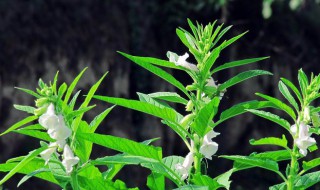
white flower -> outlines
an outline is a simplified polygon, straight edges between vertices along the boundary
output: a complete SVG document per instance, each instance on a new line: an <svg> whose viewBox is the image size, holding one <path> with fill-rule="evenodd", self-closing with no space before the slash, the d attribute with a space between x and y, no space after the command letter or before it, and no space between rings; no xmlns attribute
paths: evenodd
<svg viewBox="0 0 320 190"><path fill-rule="evenodd" d="M296 125L292 125L290 128L290 130L295 139L295 143L299 149L299 151L302 155L306 156L307 155L307 151L308 147L309 147L315 144L316 143L315 139L311 137L311 133L309 133L310 126L303 123L302 122L299 126L299 130L298 127ZM295 135L297 135L297 131L299 131L298 136Z"/></svg>
<svg viewBox="0 0 320 190"><path fill-rule="evenodd" d="M40 155L45 161L45 166L49 161L50 159L52 154L54 153L57 154L56 151L57 147L58 147L57 143L53 142L55 143L50 143L47 149L41 152Z"/></svg>
<svg viewBox="0 0 320 190"><path fill-rule="evenodd" d="M212 130L211 130L204 136L202 145L201 146L199 152L205 156L206 158L211 160L213 155L217 152L218 148L218 144L217 143L212 141L212 137L213 138L220 134L221 133L217 133Z"/></svg>
<svg viewBox="0 0 320 190"><path fill-rule="evenodd" d="M39 124L45 128L48 129L55 127L59 123L59 119L57 115L55 113L54 109L55 109L53 104L51 103L48 107L46 113L40 116L39 119Z"/></svg>
<svg viewBox="0 0 320 190"><path fill-rule="evenodd" d="M185 158L183 164L179 163L175 165L175 169L182 175L181 179L184 180L188 177L189 171L191 168L194 160L193 155L192 151L191 153L190 151Z"/></svg>
<svg viewBox="0 0 320 190"><path fill-rule="evenodd" d="M73 166L77 164L79 161L79 159L76 155L75 157L71 149L67 143L64 148L63 157L63 159L62 163L66 170L67 174L70 174L72 172L73 168Z"/></svg>
<svg viewBox="0 0 320 190"><path fill-rule="evenodd" d="M206 86L213 87L217 88L217 86L213 78L211 77L207 79L206 82L207 82Z"/></svg>
<svg viewBox="0 0 320 190"><path fill-rule="evenodd" d="M72 133L71 129L68 128L65 123L64 119L62 115L59 115L58 118L58 125L55 125L55 126L48 129L48 133L50 137L60 142L58 143L62 145L62 147L60 145L60 149L61 148L63 148L64 144L63 146L63 141L67 139Z"/></svg>
<svg viewBox="0 0 320 190"><path fill-rule="evenodd" d="M175 53L168 51L167 54L168 57L170 62L176 63L174 64L177 66L181 66L187 69L194 71L198 71L198 70L197 66L193 64L186 61L186 60L189 56L189 54L187 53L183 54L185 55L179 56Z"/></svg>

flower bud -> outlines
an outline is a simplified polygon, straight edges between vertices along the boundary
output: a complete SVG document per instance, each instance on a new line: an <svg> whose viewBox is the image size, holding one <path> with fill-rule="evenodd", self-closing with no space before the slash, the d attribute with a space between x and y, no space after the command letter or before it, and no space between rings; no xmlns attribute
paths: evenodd
<svg viewBox="0 0 320 190"><path fill-rule="evenodd" d="M39 116L43 115L46 111L48 106L46 103L45 105L39 108L34 110L34 114L35 116Z"/></svg>
<svg viewBox="0 0 320 190"><path fill-rule="evenodd" d="M195 85L191 84L193 85L190 85L186 86L186 90L191 91L193 91L197 89Z"/></svg>
<svg viewBox="0 0 320 190"><path fill-rule="evenodd" d="M305 123L309 123L310 119L311 119L310 116L310 108L309 107L305 107L304 109L303 116L303 120Z"/></svg>
<svg viewBox="0 0 320 190"><path fill-rule="evenodd" d="M192 110L194 106L193 102L191 100L187 103L186 107L186 111L192 111Z"/></svg>
<svg viewBox="0 0 320 190"><path fill-rule="evenodd" d="M41 107L48 103L48 99L44 97L37 99L35 102L36 107Z"/></svg>

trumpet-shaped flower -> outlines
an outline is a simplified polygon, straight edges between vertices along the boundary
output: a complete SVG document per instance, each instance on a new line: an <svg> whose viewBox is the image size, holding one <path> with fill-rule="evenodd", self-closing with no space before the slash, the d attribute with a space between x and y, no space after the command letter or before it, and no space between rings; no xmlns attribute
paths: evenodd
<svg viewBox="0 0 320 190"><path fill-rule="evenodd" d="M50 143L47 149L41 152L40 155L45 161L45 163L46 165L49 161L52 155L52 154L56 153L54 154L58 154L56 152L56 150L58 146L58 145L55 141L54 143Z"/></svg>
<svg viewBox="0 0 320 190"><path fill-rule="evenodd" d="M211 77L207 79L206 82L207 82L206 86L213 87L217 88L217 86L213 78Z"/></svg>
<svg viewBox="0 0 320 190"><path fill-rule="evenodd" d="M48 129L48 133L50 137L56 140L61 142L65 140L69 137L70 137L71 133L72 133L71 129L68 128L65 123L64 119L62 115L59 115L58 118L58 123L57 125L53 127ZM63 148L63 145L62 147L59 148Z"/></svg>
<svg viewBox="0 0 320 190"><path fill-rule="evenodd" d="M189 56L189 54L187 53L183 54L185 55L179 56L175 53L168 51L167 55L169 59L169 61L175 63L176 66L180 66L185 68L189 70L195 71L199 71L198 70L197 66L193 64L186 61L186 60Z"/></svg>
<svg viewBox="0 0 320 190"><path fill-rule="evenodd" d="M175 168L181 175L182 176L181 179L184 180L188 177L189 173L189 171L191 168L194 161L193 154L192 152L189 152L185 158L183 164L179 163L175 165Z"/></svg>
<svg viewBox="0 0 320 190"><path fill-rule="evenodd" d="M64 148L63 156L63 160L62 163L66 170L67 174L70 174L72 172L73 168L73 166L77 164L79 162L79 158L76 156L74 156L74 154L68 144L66 144Z"/></svg>
<svg viewBox="0 0 320 190"><path fill-rule="evenodd" d="M211 160L213 155L217 152L218 148L218 144L217 143L212 141L212 137L213 138L220 134L221 133L217 133L212 130L211 130L204 136L202 145L201 146L199 152L205 156L206 158Z"/></svg>
<svg viewBox="0 0 320 190"><path fill-rule="evenodd" d="M303 123L302 122L299 126L299 129L296 125L292 125L290 128L290 130L295 139L294 141L296 145L299 149L299 151L302 155L306 156L308 147L309 147L315 144L316 143L315 139L311 137L311 133L309 132L310 126ZM297 137L297 133L298 131L298 135Z"/></svg>
<svg viewBox="0 0 320 190"><path fill-rule="evenodd" d="M46 129L48 129L53 128L59 124L59 119L57 115L55 113L54 109L55 109L53 104L51 103L48 107L46 113L45 113L39 117L39 124L45 128Z"/></svg>

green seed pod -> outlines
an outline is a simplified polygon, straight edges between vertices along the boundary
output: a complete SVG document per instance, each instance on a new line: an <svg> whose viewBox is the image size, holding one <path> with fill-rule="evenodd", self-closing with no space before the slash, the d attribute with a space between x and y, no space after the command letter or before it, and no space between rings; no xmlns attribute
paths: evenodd
<svg viewBox="0 0 320 190"><path fill-rule="evenodd" d="M188 129L189 125L190 122L194 119L195 115L192 113L187 115L181 119L180 124L184 129Z"/></svg>

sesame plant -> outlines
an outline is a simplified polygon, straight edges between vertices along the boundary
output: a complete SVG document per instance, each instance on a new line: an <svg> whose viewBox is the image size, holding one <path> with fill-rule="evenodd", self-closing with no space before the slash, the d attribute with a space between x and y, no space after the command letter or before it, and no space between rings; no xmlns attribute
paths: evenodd
<svg viewBox="0 0 320 190"><path fill-rule="evenodd" d="M167 56L169 60L163 60L155 58L134 56L120 52L125 57L175 86L182 93L170 92L157 92L149 94L138 93L139 100L131 100L122 98L102 96L93 96L97 99L145 113L155 116L161 119L162 123L172 129L182 140L190 152L184 157L173 155L164 158L160 153L157 155L146 153L132 157L133 156L123 155L118 157L118 164L125 163L138 164L151 170L151 173L147 180L147 184L150 189L165 189L165 177L170 180L180 189L191 189L195 188L204 189L213 189L224 188L229 189L230 185L229 178L233 171L233 169L213 178L207 175L206 171L211 163L209 162L216 153L218 149L218 144L211 139L216 137L219 133L213 130L220 124L231 117L244 113L246 108L258 109L269 106L269 102L264 102L252 101L239 104L228 109L221 113L220 118L213 121L217 114L220 102L228 88L245 80L260 75L271 75L271 73L263 70L250 70L241 73L218 85L212 76L218 72L226 69L245 65L266 59L267 57L256 58L240 60L221 64L217 67L214 63L218 60L220 54L223 50L243 36L246 32L227 40L222 40L223 36L231 29L231 26L225 27L214 22L204 26L197 23L196 25L188 20L191 32L179 27L176 32L181 41L187 48L190 51L180 56L173 52L168 51ZM194 82L185 86L185 85L161 67L179 70L188 74ZM182 104L186 108L184 113L180 113L172 107L172 103ZM95 134L83 138L95 143L100 143ZM191 53L196 63L192 63L187 60Z"/></svg>
<svg viewBox="0 0 320 190"><path fill-rule="evenodd" d="M311 160L306 159L308 152L312 152L317 149L316 141L311 135L320 135L320 120L319 115L320 107L314 107L313 103L320 97L319 93L320 87L320 75L315 76L311 73L310 81L301 68L298 73L299 89L292 82L282 77L279 83L279 90L288 103L286 103L273 97L259 93L256 94L270 103L271 103L273 108L283 111L288 115L288 119L282 118L270 112L254 109L246 110L256 115L269 120L277 124L286 130L286 134L281 137L268 137L256 140L252 139L250 145L261 146L259 145L278 146L281 150L258 153L254 153L248 156L223 156L223 157L234 161L234 171L238 171L255 167L259 167L276 173L284 182L270 187L269 190L304 190L320 182L320 171L310 172L310 170L320 165L320 158L311 159ZM286 171L280 171L278 163L287 161Z"/></svg>
<svg viewBox="0 0 320 190"><path fill-rule="evenodd" d="M40 79L38 88L34 91L22 88L17 88L31 95L35 98L35 106L13 105L16 109L26 112L31 115L13 125L8 129L0 134L2 136L10 132L18 133L36 138L40 140L39 148L32 151L27 155L9 159L6 163L0 164L0 171L8 173L0 180L0 185L2 185L16 173L26 174L17 185L18 187L32 177L36 177L58 185L65 190L85 190L108 189L128 189L125 183L119 180L113 180L114 177L120 169L110 163L109 170L101 171L89 160L92 148L92 143L81 138L81 134L93 134L98 127L113 107L107 109L97 116L89 123L83 120L83 114L95 107L95 105L89 106L90 101L107 73L101 77L99 81L91 87L85 98L78 108L76 108L77 100L81 91L77 91L72 97L72 93L86 69L84 69L74 80L69 86L65 82L58 86L58 72L52 83L46 84ZM131 143L130 140L124 139L117 137L109 136L105 138L109 144L114 144L113 149L119 149L127 143ZM116 142L122 142L119 146ZM140 144L136 143L138 149ZM146 145L141 144L144 148ZM118 168L113 170L113 167Z"/></svg>

